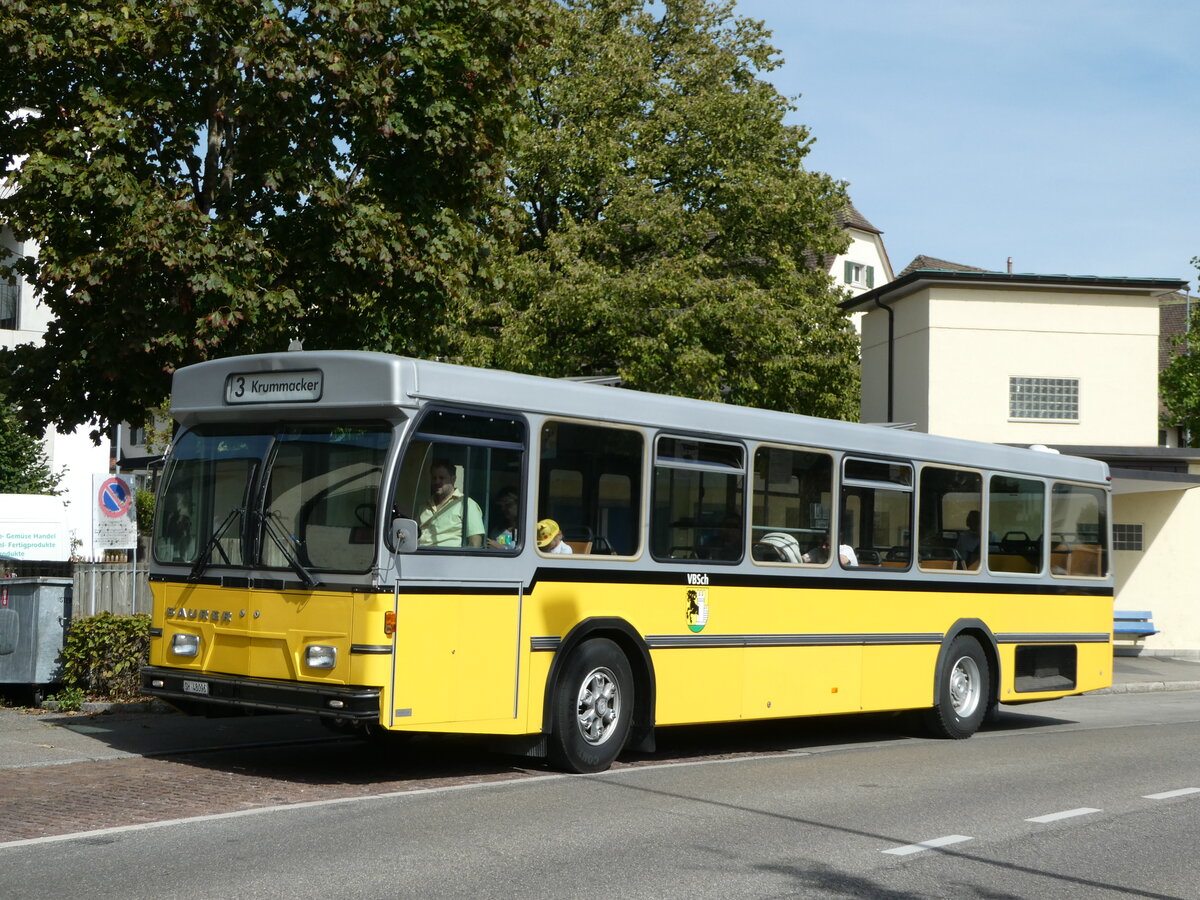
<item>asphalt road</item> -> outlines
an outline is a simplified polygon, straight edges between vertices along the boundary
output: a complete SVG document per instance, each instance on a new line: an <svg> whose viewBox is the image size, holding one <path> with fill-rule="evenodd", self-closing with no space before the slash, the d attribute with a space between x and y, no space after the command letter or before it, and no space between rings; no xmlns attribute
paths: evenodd
<svg viewBox="0 0 1200 900"><path fill-rule="evenodd" d="M401 784L334 776L338 768L383 766L374 752L352 742L250 750L223 759L158 761L171 770L146 783L146 795L189 811L217 784L227 785L209 814L124 824L75 836L0 843L0 893L19 898L442 897L759 897L1008 898L1200 897L1200 866L1194 841L1200 827L1200 691L1081 697L1004 713L998 724L963 742L918 738L882 719L812 720L791 728L668 732L659 753L597 776L562 776L491 757L445 755L433 750ZM280 800L237 806L239 775L271 783ZM298 803L295 788L319 785L324 770L327 783L354 782L360 791ZM115 760L91 765L147 765L155 760Z"/></svg>

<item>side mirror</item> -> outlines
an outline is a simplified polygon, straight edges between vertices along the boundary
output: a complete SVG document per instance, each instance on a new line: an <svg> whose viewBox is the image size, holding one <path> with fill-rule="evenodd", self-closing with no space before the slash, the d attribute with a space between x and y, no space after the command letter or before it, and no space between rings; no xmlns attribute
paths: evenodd
<svg viewBox="0 0 1200 900"><path fill-rule="evenodd" d="M418 545L418 526L416 520L405 518L396 518L392 520L391 527L392 546L396 554L406 554L415 552Z"/></svg>

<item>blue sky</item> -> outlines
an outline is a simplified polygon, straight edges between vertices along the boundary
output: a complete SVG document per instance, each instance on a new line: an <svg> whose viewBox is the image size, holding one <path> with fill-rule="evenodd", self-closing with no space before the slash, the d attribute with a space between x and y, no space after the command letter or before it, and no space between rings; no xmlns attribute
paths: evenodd
<svg viewBox="0 0 1200 900"><path fill-rule="evenodd" d="M1015 272L1181 278L1196 286L1195 256L1200 256L1200 1L1185 0L737 0L736 13L766 22L785 63L766 77L798 107L788 121L808 125L816 139L808 166L848 182L856 207L881 231L897 272L919 254L1001 271L1011 255Z"/></svg>

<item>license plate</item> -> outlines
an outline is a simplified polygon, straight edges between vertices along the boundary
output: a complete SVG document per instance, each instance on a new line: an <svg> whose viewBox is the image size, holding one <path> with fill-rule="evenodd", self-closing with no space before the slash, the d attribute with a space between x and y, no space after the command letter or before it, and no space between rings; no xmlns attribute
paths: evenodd
<svg viewBox="0 0 1200 900"><path fill-rule="evenodd" d="M183 692L188 693L205 695L209 695L209 683L201 681L183 680Z"/></svg>

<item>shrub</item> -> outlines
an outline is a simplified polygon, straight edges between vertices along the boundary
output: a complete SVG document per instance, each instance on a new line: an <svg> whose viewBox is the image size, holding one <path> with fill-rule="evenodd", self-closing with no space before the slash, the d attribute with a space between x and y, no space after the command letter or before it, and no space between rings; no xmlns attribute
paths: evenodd
<svg viewBox="0 0 1200 900"><path fill-rule="evenodd" d="M63 687L58 693L47 698L47 700L58 702L60 711L79 711L85 698L84 692L80 688L71 686L73 687Z"/></svg>
<svg viewBox="0 0 1200 900"><path fill-rule="evenodd" d="M144 614L118 616L107 611L73 622L68 630L62 651L63 681L64 688L78 688L97 698L119 700L135 698L140 694L139 670L148 661L150 617Z"/></svg>
<svg viewBox="0 0 1200 900"><path fill-rule="evenodd" d="M156 496L152 491L142 488L135 490L135 504L137 523L137 530L140 535L147 535L151 534L156 500Z"/></svg>

